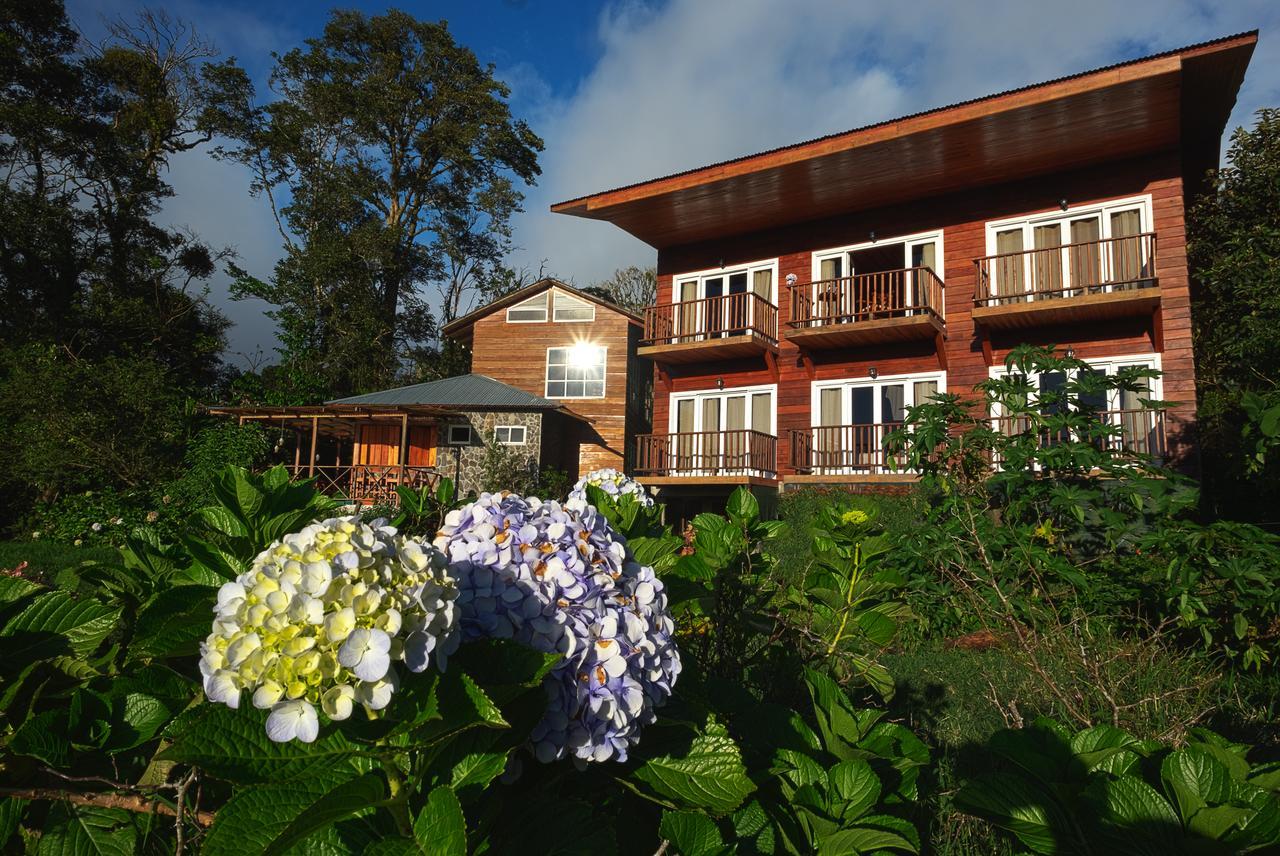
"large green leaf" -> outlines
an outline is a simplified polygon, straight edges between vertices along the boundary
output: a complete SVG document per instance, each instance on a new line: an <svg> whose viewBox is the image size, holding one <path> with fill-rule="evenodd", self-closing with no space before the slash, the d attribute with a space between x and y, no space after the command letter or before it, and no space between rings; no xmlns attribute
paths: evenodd
<svg viewBox="0 0 1280 856"><path fill-rule="evenodd" d="M738 746L728 734L724 726L710 719L702 733L693 740L687 753L678 757L669 755L650 759L634 771L634 777L653 788L658 794L696 808L701 808L717 814L732 812L756 787L747 775Z"/></svg>
<svg viewBox="0 0 1280 856"><path fill-rule="evenodd" d="M24 660L24 653L34 648L46 650L49 638L65 639L70 652L82 657L93 652L112 630L120 616L121 610L88 598L78 598L65 591L52 591L37 596L20 612L11 618L0 632L0 646L4 651L6 664Z"/></svg>
<svg viewBox="0 0 1280 856"><path fill-rule="evenodd" d="M1231 779L1229 771L1214 756L1196 746L1168 753L1161 766L1161 778L1167 790L1175 799L1182 818L1186 821L1207 805L1217 805L1229 801L1231 793Z"/></svg>
<svg viewBox="0 0 1280 856"><path fill-rule="evenodd" d="M881 784L878 778L867 762L860 760L850 760L837 763L827 771L828 792L831 803L832 814L849 823L855 820L875 804L881 793Z"/></svg>
<svg viewBox="0 0 1280 856"><path fill-rule="evenodd" d="M1174 809L1159 792L1138 777L1125 775L1120 777L1093 776L1081 796L1092 806L1100 821L1102 830L1101 843L1112 848L1121 848L1131 853L1158 856L1171 852L1176 852L1182 840L1182 825Z"/></svg>
<svg viewBox="0 0 1280 856"><path fill-rule="evenodd" d="M1119 729L1109 725L1099 725L1081 731L1072 736L1070 743L1071 750L1088 769L1092 769L1112 756L1138 744L1137 738Z"/></svg>
<svg viewBox="0 0 1280 856"><path fill-rule="evenodd" d="M17 832L29 801L10 797L0 797L0 852L7 852L4 847Z"/></svg>
<svg viewBox="0 0 1280 856"><path fill-rule="evenodd" d="M892 831L873 827L859 827L850 829L842 829L818 840L817 856L852 856L856 854L890 852L918 853L918 849L911 841Z"/></svg>
<svg viewBox="0 0 1280 856"><path fill-rule="evenodd" d="M431 791L422 810L414 823L414 836L420 847L431 856L466 856L466 825L461 805L454 791L445 785Z"/></svg>
<svg viewBox="0 0 1280 856"><path fill-rule="evenodd" d="M8 604L34 593L40 590L41 586L24 578L13 576L0 575L0 604Z"/></svg>
<svg viewBox="0 0 1280 856"><path fill-rule="evenodd" d="M136 851L136 832L126 811L74 805L60 801L52 805L42 826L41 833L35 852L40 856L132 856Z"/></svg>
<svg viewBox="0 0 1280 856"><path fill-rule="evenodd" d="M243 706L236 711L221 705L207 703L185 715L170 730L171 745L160 755L162 759L195 765L216 777L239 783L277 782L305 778L326 770L354 770L353 762L357 748L335 729L309 745L294 741L283 743L272 742L265 733L266 712Z"/></svg>
<svg viewBox="0 0 1280 856"><path fill-rule="evenodd" d="M312 803L272 840L264 852L264 856L283 853L324 827L364 811L384 801L387 796L386 784L382 774L377 772L370 772L349 781L341 783Z"/></svg>
<svg viewBox="0 0 1280 856"><path fill-rule="evenodd" d="M430 712L435 714L413 731L414 739L420 742L432 742L473 727L508 728L509 724L498 707L479 685L460 669L454 668L439 678L437 689L437 708Z"/></svg>
<svg viewBox="0 0 1280 856"><path fill-rule="evenodd" d="M165 589L150 599L139 612L129 655L133 660L175 656L196 656L200 643L210 633L216 589L204 586L190 585Z"/></svg>
<svg viewBox="0 0 1280 856"><path fill-rule="evenodd" d="M237 790L230 800L218 811L207 833L202 850L203 856L243 856L248 853L260 854L273 847L298 824L306 825L305 817L313 811L344 817L370 807L370 801L362 798L376 793L371 785L362 784L353 793L343 787L366 778L351 771L330 769L301 779L258 785ZM338 794L331 802L325 799L332 793Z"/></svg>
<svg viewBox="0 0 1280 856"><path fill-rule="evenodd" d="M712 819L701 813L689 811L675 811L665 810L662 815L659 827L659 833L662 838L668 840L676 852L682 856L719 856L729 851L718 828Z"/></svg>
<svg viewBox="0 0 1280 856"><path fill-rule="evenodd" d="M1029 850L1041 854L1068 854L1082 851L1083 845L1069 814L1054 797L1022 776L1005 773L981 775L966 783L955 796L955 804L967 813L984 818L1014 834Z"/></svg>

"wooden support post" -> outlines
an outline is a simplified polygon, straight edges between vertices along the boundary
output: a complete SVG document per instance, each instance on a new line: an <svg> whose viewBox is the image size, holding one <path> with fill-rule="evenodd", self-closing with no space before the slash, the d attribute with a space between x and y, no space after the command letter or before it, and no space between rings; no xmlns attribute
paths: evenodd
<svg viewBox="0 0 1280 856"><path fill-rule="evenodd" d="M317 438L318 428L318 418L314 416L311 419L311 427L310 450L308 465L308 477L314 477Z"/></svg>
<svg viewBox="0 0 1280 856"><path fill-rule="evenodd" d="M816 376L816 367L811 355L803 350L800 355L801 362L807 376L811 382Z"/></svg>
<svg viewBox="0 0 1280 856"><path fill-rule="evenodd" d="M1156 306L1152 313L1151 330L1151 339L1153 351L1157 353L1162 353L1164 349L1163 324L1161 306Z"/></svg>
<svg viewBox="0 0 1280 856"><path fill-rule="evenodd" d="M400 443L398 460L402 481L404 477L404 469L407 463L408 447L408 413L401 414L401 424Z"/></svg>
<svg viewBox="0 0 1280 856"><path fill-rule="evenodd" d="M301 434L296 430L294 431L295 445L294 465L293 468L292 477L297 478L300 474Z"/></svg>
<svg viewBox="0 0 1280 856"><path fill-rule="evenodd" d="M766 365L774 382L777 383L780 375L777 357L776 353L766 350L764 354Z"/></svg>
<svg viewBox="0 0 1280 856"><path fill-rule="evenodd" d="M993 351L990 338L990 333L985 327L979 326L977 331L980 338L983 356L986 365L989 367L994 364Z"/></svg>
<svg viewBox="0 0 1280 856"><path fill-rule="evenodd" d="M934 342L940 371L947 371L947 357L945 349L945 336L940 332L935 332L935 340Z"/></svg>

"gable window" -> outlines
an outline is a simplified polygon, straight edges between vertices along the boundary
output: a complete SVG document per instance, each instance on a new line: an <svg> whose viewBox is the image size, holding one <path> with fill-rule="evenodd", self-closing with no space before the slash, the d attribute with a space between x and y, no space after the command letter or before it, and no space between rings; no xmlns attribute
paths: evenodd
<svg viewBox="0 0 1280 856"><path fill-rule="evenodd" d="M508 308L506 318L508 322L521 323L546 322L548 318L547 302L548 298L548 292L544 292Z"/></svg>
<svg viewBox="0 0 1280 856"><path fill-rule="evenodd" d="M450 424L448 428L447 441L448 445L459 446L470 445L472 442L472 429L470 425Z"/></svg>
<svg viewBox="0 0 1280 856"><path fill-rule="evenodd" d="M595 306L590 303L556 290L553 294L553 321L558 322L587 322L594 321L595 315Z"/></svg>
<svg viewBox="0 0 1280 856"><path fill-rule="evenodd" d="M776 307L777 259L674 277L673 301L679 305L674 318L675 341L693 341L741 334L764 322L757 315L755 297Z"/></svg>
<svg viewBox="0 0 1280 856"><path fill-rule="evenodd" d="M495 427L495 440L500 445L525 445L526 441L526 426L520 426L510 425L504 426L500 425Z"/></svg>
<svg viewBox="0 0 1280 856"><path fill-rule="evenodd" d="M583 344L578 344L568 347L549 348L547 352L546 371L546 397L551 398L603 398L605 394L605 377L607 354L606 348Z"/></svg>
<svg viewBox="0 0 1280 856"><path fill-rule="evenodd" d="M983 273L990 281L979 286L980 297L990 297L996 304L1076 296L1147 287L1154 284L1154 246L1150 196L1075 207L1043 215L987 223L987 253Z"/></svg>

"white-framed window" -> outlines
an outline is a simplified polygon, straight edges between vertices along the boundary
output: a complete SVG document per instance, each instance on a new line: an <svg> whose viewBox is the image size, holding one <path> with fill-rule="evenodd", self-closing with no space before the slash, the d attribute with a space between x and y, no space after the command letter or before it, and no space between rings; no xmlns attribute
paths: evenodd
<svg viewBox="0 0 1280 856"><path fill-rule="evenodd" d="M980 283L979 297L1002 302L1055 298L1137 288L1154 284L1154 253L1152 200L1150 194L1128 198L1068 207L1064 210L987 222L986 231L985 283Z"/></svg>
<svg viewBox="0 0 1280 856"><path fill-rule="evenodd" d="M449 424L447 434L447 444L453 446L463 446L472 444L472 427L468 424Z"/></svg>
<svg viewBox="0 0 1280 856"><path fill-rule="evenodd" d="M812 254L811 282L807 286L807 305L814 321L860 320L865 317L898 317L915 314L931 309L940 316L944 313L940 266L944 258L942 229L928 232L877 240L817 251Z"/></svg>
<svg viewBox="0 0 1280 856"><path fill-rule="evenodd" d="M1127 448L1150 454L1160 454L1163 450L1163 425L1159 412L1147 406L1143 401L1159 401L1162 397L1162 377L1144 379L1137 390L1111 389L1095 398L1080 396L1077 402L1046 401L1041 412L1048 412L1049 408L1086 406L1098 412L1102 420L1120 429L1119 442ZM1084 359L1088 368L1063 372L1038 373L1029 379L1034 402L1060 389L1080 370L1112 375L1125 368L1161 370L1161 356L1157 353ZM993 429L1009 434L1021 433L1029 428L1024 419L1002 413L999 405L994 405L991 414ZM1008 377L1011 373L1002 365L990 367L989 373L992 378Z"/></svg>
<svg viewBox="0 0 1280 856"><path fill-rule="evenodd" d="M558 322L592 322L595 318L595 308L594 304L557 290L553 290L553 321Z"/></svg>
<svg viewBox="0 0 1280 856"><path fill-rule="evenodd" d="M548 318L548 291L539 294L518 303L508 308L506 314L506 320L510 323L531 323L546 322Z"/></svg>
<svg viewBox="0 0 1280 856"><path fill-rule="evenodd" d="M754 329L765 320L757 318L756 300L748 295L754 295L775 307L778 303L778 258L683 274L673 277L673 303L680 304L674 315L674 338L678 341L695 341L738 334Z"/></svg>
<svg viewBox="0 0 1280 856"><path fill-rule="evenodd" d="M500 445L526 445L526 427L522 425L500 425L495 427L495 440Z"/></svg>
<svg viewBox="0 0 1280 856"><path fill-rule="evenodd" d="M548 348L546 363L546 398L604 398L606 385L607 348L578 342L571 346Z"/></svg>
<svg viewBox="0 0 1280 856"><path fill-rule="evenodd" d="M797 439L796 460L800 466L821 474L887 472L890 468L885 449L885 436L903 426L908 408L927 402L933 395L946 392L946 373L939 371L813 382L811 389L811 427L807 435Z"/></svg>
<svg viewBox="0 0 1280 856"><path fill-rule="evenodd" d="M670 396L669 431L673 435L668 452L673 460L672 469L680 474L719 473L772 474L776 467L776 413L777 385L766 385L677 393Z"/></svg>

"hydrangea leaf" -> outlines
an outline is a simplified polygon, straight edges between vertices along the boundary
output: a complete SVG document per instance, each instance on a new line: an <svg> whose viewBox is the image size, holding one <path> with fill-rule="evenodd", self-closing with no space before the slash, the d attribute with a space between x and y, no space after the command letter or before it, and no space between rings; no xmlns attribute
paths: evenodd
<svg viewBox="0 0 1280 856"><path fill-rule="evenodd" d="M181 718L170 730L172 744L161 754L160 759L196 765L215 777L241 783L280 781L304 778L326 769L352 769L357 747L336 730L323 735L310 745L297 742L273 743L265 733L266 713L243 705L237 711L220 705L204 704Z"/></svg>
<svg viewBox="0 0 1280 856"><path fill-rule="evenodd" d="M1071 832L1074 825L1057 800L1023 777L1005 773L998 773L980 776L968 782L955 796L955 804L963 811L986 819L1015 835L1025 847L1035 853L1048 854L1072 852L1071 847L1077 843Z"/></svg>
<svg viewBox="0 0 1280 856"><path fill-rule="evenodd" d="M710 719L703 732L693 740L687 753L679 757L667 755L650 759L632 774L663 797L718 814L728 813L736 809L755 788L746 771L739 748L722 724Z"/></svg>
<svg viewBox="0 0 1280 856"><path fill-rule="evenodd" d="M846 856L852 854L892 852L919 853L918 848L909 840L895 832L873 827L858 827L850 829L841 829L819 840L817 850L818 856Z"/></svg>
<svg viewBox="0 0 1280 856"><path fill-rule="evenodd" d="M1228 769L1211 755L1195 747L1175 751L1166 756L1161 766L1161 777L1167 792L1174 796L1182 818L1189 819L1207 805L1215 805L1227 802L1231 795L1231 778Z"/></svg>
<svg viewBox="0 0 1280 856"><path fill-rule="evenodd" d="M414 836L419 845L428 853L438 856L466 856L466 826L461 804L451 787L441 786L431 791L422 810L414 823Z"/></svg>
<svg viewBox="0 0 1280 856"><path fill-rule="evenodd" d="M65 591L52 591L38 596L20 612L11 618L0 633L0 646L4 648L6 665L31 661L23 655L36 649L45 652L53 642L79 656L85 656L93 652L114 628L122 611L87 598L77 598ZM52 656L47 653L40 653L41 658Z"/></svg>
<svg viewBox="0 0 1280 856"><path fill-rule="evenodd" d="M663 812L659 828L659 834L670 843L681 856L717 856L730 852L724 842L720 831L713 820L707 816L698 812L688 811L672 811L668 810Z"/></svg>
<svg viewBox="0 0 1280 856"><path fill-rule="evenodd" d="M323 826L365 810L385 797L385 785L380 774L370 773L358 776L353 770L330 770L296 780L259 785L238 790L218 812L208 831L202 850L204 856L242 856L247 853L283 852Z"/></svg>
<svg viewBox="0 0 1280 856"><path fill-rule="evenodd" d="M69 854L95 856L132 856L136 851L136 832L126 811L74 805L66 802L52 804L42 828L39 842L35 851L38 856L65 856Z"/></svg>
<svg viewBox="0 0 1280 856"><path fill-rule="evenodd" d="M199 651L199 643L209 632L210 604L216 595L216 588L204 586L180 586L161 591L147 602L139 612L135 627L134 638L129 650L130 659L135 660L172 656L193 656Z"/></svg>

